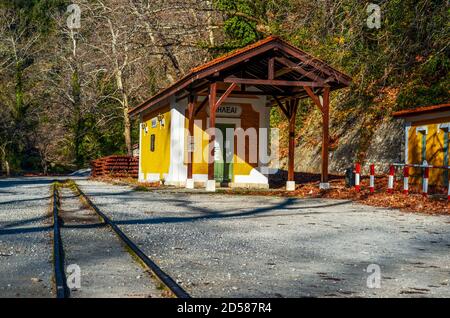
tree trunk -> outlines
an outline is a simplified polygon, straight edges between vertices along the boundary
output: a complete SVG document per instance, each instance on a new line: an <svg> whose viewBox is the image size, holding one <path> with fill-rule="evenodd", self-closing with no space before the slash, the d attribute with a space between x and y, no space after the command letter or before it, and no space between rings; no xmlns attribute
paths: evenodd
<svg viewBox="0 0 450 318"><path fill-rule="evenodd" d="M130 157L132 155L131 134L131 124L128 112L129 111L128 100L127 94L123 92L123 113L124 119L123 117L124 123L124 136L127 153Z"/></svg>
<svg viewBox="0 0 450 318"><path fill-rule="evenodd" d="M9 163L6 156L6 145L4 145L0 148L1 152L1 158L3 165L1 166L4 166L6 175L7 176L9 177L10 175L10 168Z"/></svg>
<svg viewBox="0 0 450 318"><path fill-rule="evenodd" d="M72 119L72 126L74 141L74 151L75 163L77 168L81 168L84 162L83 157L81 153L81 146L83 138L84 128L84 121L82 117L81 106L81 85L77 63L77 41L75 32L71 28L70 32L70 36L72 43L72 58L71 62L72 66L71 68L72 70L70 86L71 92L72 103L74 115Z"/></svg>
<svg viewBox="0 0 450 318"><path fill-rule="evenodd" d="M116 59L115 72L116 84L118 89L121 93L122 97L123 119L124 127L124 139L127 153L130 157L132 155L131 134L131 126L130 119L128 113L129 109L127 92L126 94L123 84L122 73L118 66L117 60Z"/></svg>
<svg viewBox="0 0 450 318"><path fill-rule="evenodd" d="M215 46L214 27L213 24L213 19L212 15L213 5L212 1L207 1L208 10L207 15L208 34L209 38L210 46L213 47Z"/></svg>
<svg viewBox="0 0 450 318"><path fill-rule="evenodd" d="M163 56L166 56L169 60L174 71L176 77L181 77L182 73L179 64L178 60L173 51L171 47L167 42L166 38L151 25L147 20L144 14L139 11L137 7L133 4L132 10L135 15L141 20L150 39L155 48L162 46L163 50ZM176 82L176 78L169 73L165 74L171 83ZM161 45L158 45L158 39L161 43Z"/></svg>
<svg viewBox="0 0 450 318"><path fill-rule="evenodd" d="M130 157L132 155L131 134L131 126L130 119L128 114L129 108L128 100L128 96L124 88L123 79L122 69L119 65L117 54L117 37L112 24L111 20L108 19L108 23L109 25L112 38L111 45L112 51L114 58L114 71L116 82L117 87L121 94L121 102L123 110L124 135L124 139L127 153ZM125 54L125 59L122 67L127 67L127 55ZM127 47L125 47L125 53L127 52Z"/></svg>
<svg viewBox="0 0 450 318"><path fill-rule="evenodd" d="M74 134L74 151L75 161L77 168L81 168L82 164L83 164L83 160L81 152L81 147L83 136L84 124L82 119L81 110L81 99L80 84L78 72L76 67L72 75L71 86L71 90L73 102L74 116L73 120L74 122L73 132Z"/></svg>
<svg viewBox="0 0 450 318"><path fill-rule="evenodd" d="M6 159L5 161L5 165L6 175L8 177L10 177L10 168L9 163Z"/></svg>
<svg viewBox="0 0 450 318"><path fill-rule="evenodd" d="M130 119L128 113L129 109L128 100L128 96L125 91L123 83L122 72L119 67L117 59L115 59L115 72L116 84L118 89L121 93L122 97L123 119L124 127L124 139L127 153L130 157L132 155L131 134L131 126Z"/></svg>

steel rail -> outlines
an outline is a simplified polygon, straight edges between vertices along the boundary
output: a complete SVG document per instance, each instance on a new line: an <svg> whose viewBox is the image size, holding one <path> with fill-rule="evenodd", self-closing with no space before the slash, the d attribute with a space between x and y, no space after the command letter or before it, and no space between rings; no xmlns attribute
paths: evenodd
<svg viewBox="0 0 450 318"><path fill-rule="evenodd" d="M54 272L55 281L56 289L56 298L68 298L69 294L66 282L64 267L64 254L62 242L61 238L59 213L59 194L55 181L52 185L53 211L53 250Z"/></svg>
<svg viewBox="0 0 450 318"><path fill-rule="evenodd" d="M78 186L74 181L76 189L90 207L103 219L106 224L110 226L113 230L120 238L146 266L150 269L167 288L178 298L191 298L189 294L179 285L143 252L133 241L129 239L123 231L109 218L102 212L99 209L90 199Z"/></svg>

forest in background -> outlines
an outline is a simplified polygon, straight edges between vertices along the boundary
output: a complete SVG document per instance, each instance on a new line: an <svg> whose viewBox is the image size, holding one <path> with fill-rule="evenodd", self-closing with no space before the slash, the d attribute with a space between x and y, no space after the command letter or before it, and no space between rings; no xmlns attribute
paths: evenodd
<svg viewBox="0 0 450 318"><path fill-rule="evenodd" d="M127 111L161 89L171 84L192 68L214 57L249 44L270 35L277 35L351 76L354 82L351 88L333 93L331 138L336 147L346 148L346 141L354 144L350 160L364 160L374 129L395 110L448 102L450 82L449 74L450 58L449 1L413 0L372 1L381 7L381 29L369 29L366 23L368 2L356 0L209 0L84 0L74 1L81 9L80 29L69 29L67 25L67 7L73 2L64 0L0 0L0 160L3 173L27 171L62 172L84 167L93 159L115 153L130 153L133 143L137 143L137 124L128 118ZM309 101L304 101L298 116L298 142L315 145L320 139L320 119ZM354 127L356 121L363 121L356 140L347 141L340 135ZM276 108L272 112L272 124L281 128L286 124Z"/></svg>

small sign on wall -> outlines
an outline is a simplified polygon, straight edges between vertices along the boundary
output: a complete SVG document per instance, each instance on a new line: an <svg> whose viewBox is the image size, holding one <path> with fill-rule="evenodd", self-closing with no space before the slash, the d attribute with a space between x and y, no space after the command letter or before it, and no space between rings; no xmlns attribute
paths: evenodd
<svg viewBox="0 0 450 318"><path fill-rule="evenodd" d="M146 123L141 123L141 126L143 130L145 135L148 133L148 128Z"/></svg>
<svg viewBox="0 0 450 318"><path fill-rule="evenodd" d="M242 107L238 104L232 104L226 103L228 104L222 104L216 111L216 117L219 117L238 118L241 116L242 112ZM206 108L206 109L208 116L210 115L209 108Z"/></svg>

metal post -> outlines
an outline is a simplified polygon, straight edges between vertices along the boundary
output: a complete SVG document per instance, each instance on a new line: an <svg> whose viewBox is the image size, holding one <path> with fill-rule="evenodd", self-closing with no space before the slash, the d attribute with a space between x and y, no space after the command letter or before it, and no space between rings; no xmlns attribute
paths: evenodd
<svg viewBox="0 0 450 318"><path fill-rule="evenodd" d="M388 180L388 193L391 193L391 195L394 191L394 183L395 167L392 165L391 164Z"/></svg>
<svg viewBox="0 0 450 318"><path fill-rule="evenodd" d="M375 166L376 165L372 164L370 166L370 184L369 189L370 187L370 193L374 193L375 191Z"/></svg>
<svg viewBox="0 0 450 318"><path fill-rule="evenodd" d="M403 170L404 178L404 188L403 193L406 195L408 195L409 191L409 167L407 166L405 166Z"/></svg>
<svg viewBox="0 0 450 318"><path fill-rule="evenodd" d="M360 179L361 167L360 163L356 163L355 170L355 188L357 192L360 192Z"/></svg>

